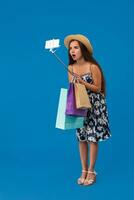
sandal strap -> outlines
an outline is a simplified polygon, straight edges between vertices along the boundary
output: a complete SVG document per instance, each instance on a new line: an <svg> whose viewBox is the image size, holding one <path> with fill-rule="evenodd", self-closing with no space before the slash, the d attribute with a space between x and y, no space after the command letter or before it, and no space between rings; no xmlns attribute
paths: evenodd
<svg viewBox="0 0 134 200"><path fill-rule="evenodd" d="M88 171L89 174L93 174L97 175L96 171L93 171L93 172L89 170Z"/></svg>
<svg viewBox="0 0 134 200"><path fill-rule="evenodd" d="M84 177L80 177L79 179L78 177L78 181L82 181L82 182L86 179Z"/></svg>
<svg viewBox="0 0 134 200"><path fill-rule="evenodd" d="M83 169L82 172L89 172L87 170Z"/></svg>
<svg viewBox="0 0 134 200"><path fill-rule="evenodd" d="M90 185L96 182L96 174L98 174L94 171L92 171L88 170L88 174L90 175L87 175L87 177L84 182L84 185Z"/></svg>
<svg viewBox="0 0 134 200"><path fill-rule="evenodd" d="M85 182L89 184L90 183L92 183L96 180L92 179L88 179L90 180L85 180Z"/></svg>

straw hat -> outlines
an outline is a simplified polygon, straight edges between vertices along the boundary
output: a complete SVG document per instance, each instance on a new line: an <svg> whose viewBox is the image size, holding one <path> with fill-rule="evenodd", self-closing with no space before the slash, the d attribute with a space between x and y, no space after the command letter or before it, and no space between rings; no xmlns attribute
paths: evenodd
<svg viewBox="0 0 134 200"><path fill-rule="evenodd" d="M88 41L88 37L87 39L84 35L78 34L74 34L76 35L67 35L69 36L65 37L64 42L65 45L68 49L68 46L71 40L77 40L84 44L88 50L91 55L93 53L93 49L91 44L89 40Z"/></svg>

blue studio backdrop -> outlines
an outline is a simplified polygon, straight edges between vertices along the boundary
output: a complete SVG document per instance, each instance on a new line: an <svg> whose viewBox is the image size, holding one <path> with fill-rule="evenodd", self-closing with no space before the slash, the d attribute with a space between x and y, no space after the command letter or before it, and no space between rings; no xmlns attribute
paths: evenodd
<svg viewBox="0 0 134 200"><path fill-rule="evenodd" d="M134 136L133 131L133 102L134 98L133 93L133 75L134 71L133 66L134 62L132 57L133 41L133 35L134 31L132 27L133 21L133 1L129 0L121 0L103 1L95 0L73 1L69 0L65 2L60 0L54 1L32 0L14 1L4 0L0 6L0 200L42 200L47 199L52 200L75 199L79 200L92 198L96 200L100 197L110 200L132 198L132 186L134 178L133 145ZM55 128L55 123L58 105L59 96L61 87L68 88L68 83L67 72L64 68L48 50L44 50L44 41L50 39L59 38L61 46L57 51L57 53L67 65L67 50L63 44L64 37L70 34L76 34L78 33L83 34L89 38L94 48L94 56L101 65L105 75L107 86L107 103L112 137L108 141L100 143L98 159L96 165L96 169L98 173L97 183L91 187L84 187L78 186L76 182L81 170L78 148L78 144L74 130L64 131Z"/></svg>

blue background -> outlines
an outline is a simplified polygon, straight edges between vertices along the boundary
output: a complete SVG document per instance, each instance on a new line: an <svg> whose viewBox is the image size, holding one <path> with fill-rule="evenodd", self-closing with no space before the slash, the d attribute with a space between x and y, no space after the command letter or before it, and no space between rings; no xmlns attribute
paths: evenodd
<svg viewBox="0 0 134 200"><path fill-rule="evenodd" d="M119 199L133 199L132 185L134 182L133 142L134 138L133 131L133 103L134 99L133 92L133 66L134 62L132 57L133 41L133 1L129 0L113 0L111 1L101 0L66 1L45 1L41 0L35 1L27 0L19 1L10 1L4 0L0 6L0 200L40 200L47 199L51 200L60 199L96 199L100 198L112 200ZM63 131L55 128L55 123L60 87L68 87L67 73L62 66L44 47L45 40L56 38L60 38L61 42L61 46L56 53L67 63L67 51L62 43L65 35L79 33L86 35L90 40L94 48L94 55L103 68L107 83L107 102L111 128L112 138L106 142L100 143L99 152L96 168L98 175L97 184L90 187L86 187L78 186L76 181L80 174L81 169L77 142L74 130L68 131Z"/></svg>

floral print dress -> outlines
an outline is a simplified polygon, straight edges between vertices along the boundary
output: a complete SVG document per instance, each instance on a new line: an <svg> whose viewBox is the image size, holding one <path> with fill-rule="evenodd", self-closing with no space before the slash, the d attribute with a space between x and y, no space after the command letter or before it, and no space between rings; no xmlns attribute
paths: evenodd
<svg viewBox="0 0 134 200"><path fill-rule="evenodd" d="M98 92L99 93L92 92L92 91L88 89L87 91L89 96L92 107L89 110L88 108L87 116L84 121L84 126L81 128L76 129L76 133L78 141L94 142L103 141L107 139L111 136L110 131L109 124L108 113L107 109L106 102L104 95ZM82 78L85 81L91 84L93 83L93 81L91 73L90 73L83 75Z"/></svg>

